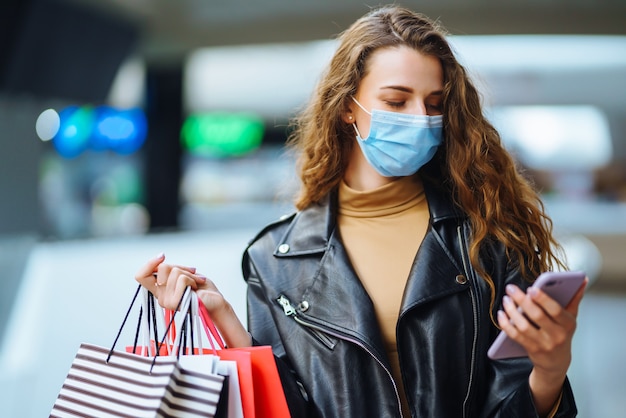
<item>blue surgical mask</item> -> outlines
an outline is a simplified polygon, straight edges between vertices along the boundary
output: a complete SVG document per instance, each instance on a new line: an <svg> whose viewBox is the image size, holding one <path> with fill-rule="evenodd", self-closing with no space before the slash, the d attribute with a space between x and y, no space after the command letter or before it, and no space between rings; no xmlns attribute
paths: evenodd
<svg viewBox="0 0 626 418"><path fill-rule="evenodd" d="M353 98L356 104L367 113L371 115L370 131L367 138L362 138L355 123L353 125L357 134L357 141L366 159L379 174L386 177L397 177L411 175L415 173L424 165L431 160L443 140L442 128L443 124L443 116L414 115L373 109L371 113L364 108L357 100Z"/></svg>

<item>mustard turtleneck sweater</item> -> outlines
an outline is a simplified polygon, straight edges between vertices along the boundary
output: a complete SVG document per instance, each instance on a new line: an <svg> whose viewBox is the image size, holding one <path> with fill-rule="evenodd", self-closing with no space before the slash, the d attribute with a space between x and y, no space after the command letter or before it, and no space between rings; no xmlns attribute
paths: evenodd
<svg viewBox="0 0 626 418"><path fill-rule="evenodd" d="M351 189L344 181L339 186L339 196L338 227L352 265L371 299L375 309L376 315L392 368L392 373L398 388L404 413L409 416L399 365L396 340L396 326L404 290L413 261L426 232L429 221L429 211L422 184L418 176L411 176L401 178L374 190L362 192Z"/></svg>

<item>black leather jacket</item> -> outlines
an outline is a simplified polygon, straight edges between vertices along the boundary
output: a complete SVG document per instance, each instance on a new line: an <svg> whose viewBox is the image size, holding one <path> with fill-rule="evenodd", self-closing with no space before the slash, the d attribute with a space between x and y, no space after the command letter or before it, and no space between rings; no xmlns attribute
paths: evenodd
<svg viewBox="0 0 626 418"><path fill-rule="evenodd" d="M243 258L244 276L248 284L248 326L256 344L267 344L273 347L284 387L293 417L400 417L401 413L397 393L371 301L351 266L337 231L335 219L336 197L330 196L325 204L313 206L268 226L252 241ZM452 203L437 177L422 176L431 216L430 227L415 259L406 287L397 328L397 341L404 383L412 417L456 418L471 417L529 418L537 417L528 384L531 363L526 359L494 361L487 358L487 350L498 331L491 321L489 311L490 289L472 268L468 260L467 243L471 232L464 216ZM483 261L496 283L496 300L501 301L506 283L515 283L523 287L528 285L508 263L502 246L495 243L484 251ZM566 382L556 417L575 417L577 412L570 385Z"/></svg>

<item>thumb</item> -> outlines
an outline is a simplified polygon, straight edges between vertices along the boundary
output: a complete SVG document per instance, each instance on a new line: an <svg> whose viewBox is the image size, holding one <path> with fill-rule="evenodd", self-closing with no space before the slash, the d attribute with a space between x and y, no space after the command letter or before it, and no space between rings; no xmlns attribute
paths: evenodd
<svg viewBox="0 0 626 418"><path fill-rule="evenodd" d="M156 271L158 267L165 259L164 253L160 253L155 257L151 259L138 270L135 276L136 280L143 285L152 283L154 280L152 276ZM145 283L148 278L151 283Z"/></svg>
<svg viewBox="0 0 626 418"><path fill-rule="evenodd" d="M584 295L585 290L589 282L588 276L586 277L583 283L570 302L567 306L566 310L575 316L577 316L580 303Z"/></svg>

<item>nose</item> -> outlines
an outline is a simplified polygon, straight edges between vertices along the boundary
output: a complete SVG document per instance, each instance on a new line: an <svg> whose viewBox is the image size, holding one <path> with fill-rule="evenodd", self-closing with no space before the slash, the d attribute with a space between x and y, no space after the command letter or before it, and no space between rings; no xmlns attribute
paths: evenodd
<svg viewBox="0 0 626 418"><path fill-rule="evenodd" d="M414 106L411 107L413 108L408 111L411 113L417 115L428 115L428 108L426 103L422 100L416 100Z"/></svg>
<svg viewBox="0 0 626 418"><path fill-rule="evenodd" d="M424 115L433 116L442 114L441 107L439 104L435 104L430 102L430 100L417 100L411 111L411 113L418 115Z"/></svg>

